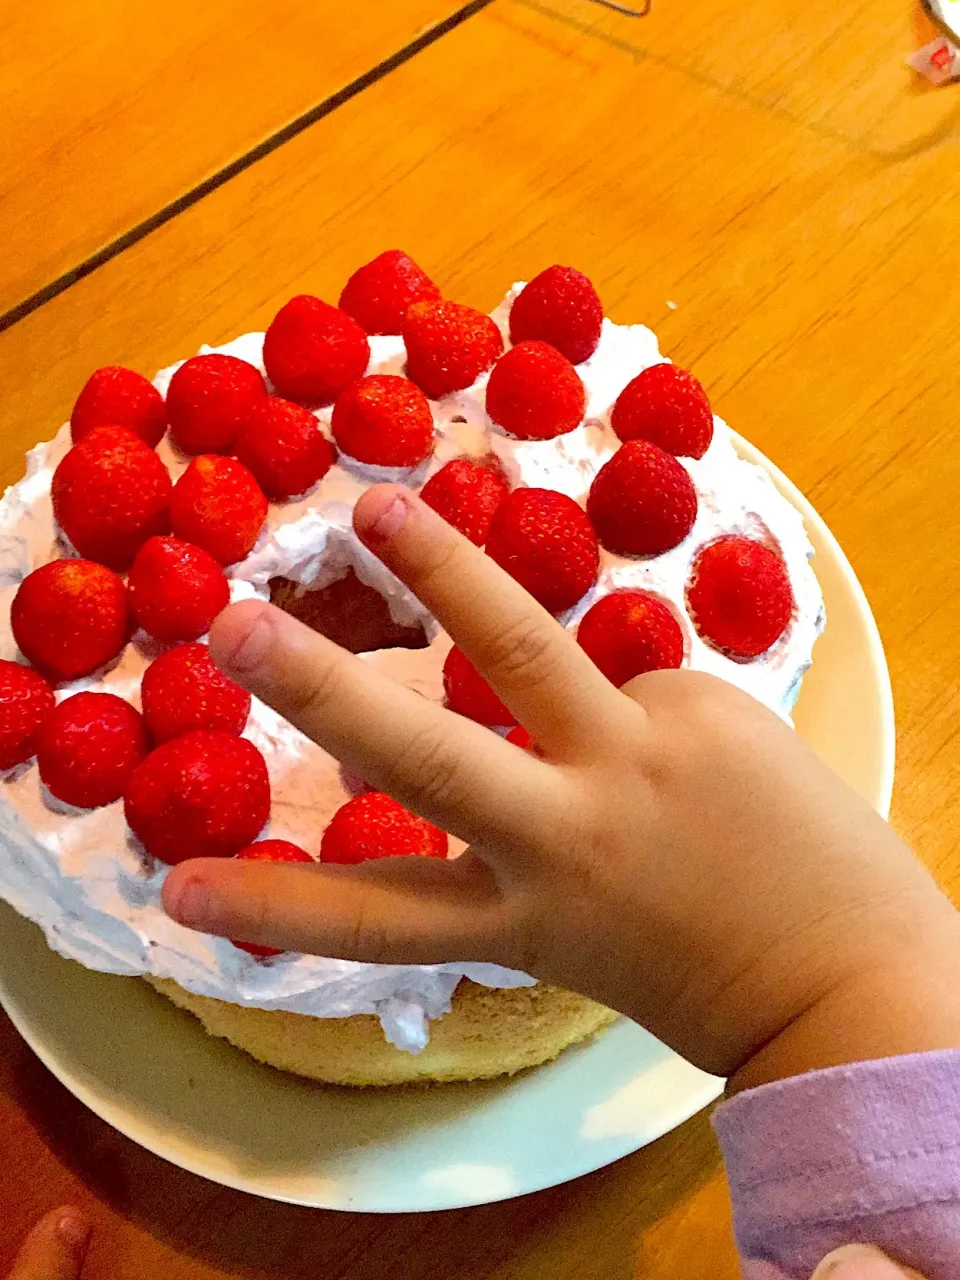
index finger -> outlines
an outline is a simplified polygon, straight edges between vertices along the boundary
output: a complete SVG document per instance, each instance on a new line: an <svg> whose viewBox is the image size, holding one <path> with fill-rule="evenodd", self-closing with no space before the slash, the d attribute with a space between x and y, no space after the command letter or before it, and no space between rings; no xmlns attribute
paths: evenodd
<svg viewBox="0 0 960 1280"><path fill-rule="evenodd" d="M613 728L622 716L622 696L559 624L524 588L416 496L402 486L378 485L366 491L355 505L354 526L359 537L433 613L543 750L550 755L571 757L580 745Z"/></svg>
<svg viewBox="0 0 960 1280"><path fill-rule="evenodd" d="M503 740L489 729L457 715L390 678L275 607L258 601L245 601L231 606L214 621L209 648L217 664L357 775L460 838L477 846L531 844L559 811L561 785L554 769Z"/></svg>

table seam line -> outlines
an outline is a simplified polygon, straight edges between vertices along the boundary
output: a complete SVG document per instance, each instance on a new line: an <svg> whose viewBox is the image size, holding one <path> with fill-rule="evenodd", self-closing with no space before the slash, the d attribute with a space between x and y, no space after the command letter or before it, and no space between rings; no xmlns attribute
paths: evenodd
<svg viewBox="0 0 960 1280"><path fill-rule="evenodd" d="M493 3L495 0L469 0L446 17L432 24L393 53L269 134L260 141L121 234L45 285L0 314L0 334L63 293L238 176L382 80Z"/></svg>

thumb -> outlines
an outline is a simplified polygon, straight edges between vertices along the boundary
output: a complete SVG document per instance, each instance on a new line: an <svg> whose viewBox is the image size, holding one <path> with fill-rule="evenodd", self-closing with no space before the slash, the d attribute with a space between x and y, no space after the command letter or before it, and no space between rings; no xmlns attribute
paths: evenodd
<svg viewBox="0 0 960 1280"><path fill-rule="evenodd" d="M46 1215L31 1231L21 1247L7 1280L79 1280L90 1232L90 1224L80 1211L69 1207L61 1207Z"/></svg>
<svg viewBox="0 0 960 1280"><path fill-rule="evenodd" d="M872 1245L852 1244L833 1251L822 1261L810 1280L906 1280L923 1280L919 1273L896 1263Z"/></svg>

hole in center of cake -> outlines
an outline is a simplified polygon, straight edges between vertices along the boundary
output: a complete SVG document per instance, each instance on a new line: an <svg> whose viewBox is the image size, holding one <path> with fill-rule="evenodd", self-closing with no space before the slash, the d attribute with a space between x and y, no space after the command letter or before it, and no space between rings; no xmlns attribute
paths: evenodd
<svg viewBox="0 0 960 1280"><path fill-rule="evenodd" d="M272 603L353 654L388 648L423 649L429 643L421 625L402 626L393 621L386 601L377 590L362 582L351 568L344 577L322 588L309 588L283 577L272 578L269 585Z"/></svg>

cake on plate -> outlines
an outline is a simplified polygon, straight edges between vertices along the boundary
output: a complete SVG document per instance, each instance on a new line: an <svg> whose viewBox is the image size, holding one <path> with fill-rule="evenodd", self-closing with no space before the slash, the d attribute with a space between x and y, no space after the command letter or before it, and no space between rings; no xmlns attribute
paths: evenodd
<svg viewBox="0 0 960 1280"><path fill-rule="evenodd" d="M513 288L490 315L450 301L407 255L390 250L350 276L336 308L306 294L290 300L267 327L161 371L153 381L116 366L95 371L56 438L29 451L26 476L0 502L0 770L0 895L40 927L53 950L94 970L143 978L207 1028L265 1063L325 1082L360 1085L487 1078L538 1065L606 1027L616 1015L589 1000L487 962L395 967L273 951L189 931L164 914L159 893L170 865L195 855L351 863L379 856L457 857L463 845L367 785L213 667L204 642L212 620L230 600L267 598L400 682L532 750L529 737L419 601L354 536L351 510L366 486L387 479L408 485L531 591L618 687L649 669L687 666L735 683L788 721L825 615L802 519L762 469L744 461L697 379L664 358L649 328L612 323L587 277L558 265Z"/></svg>

